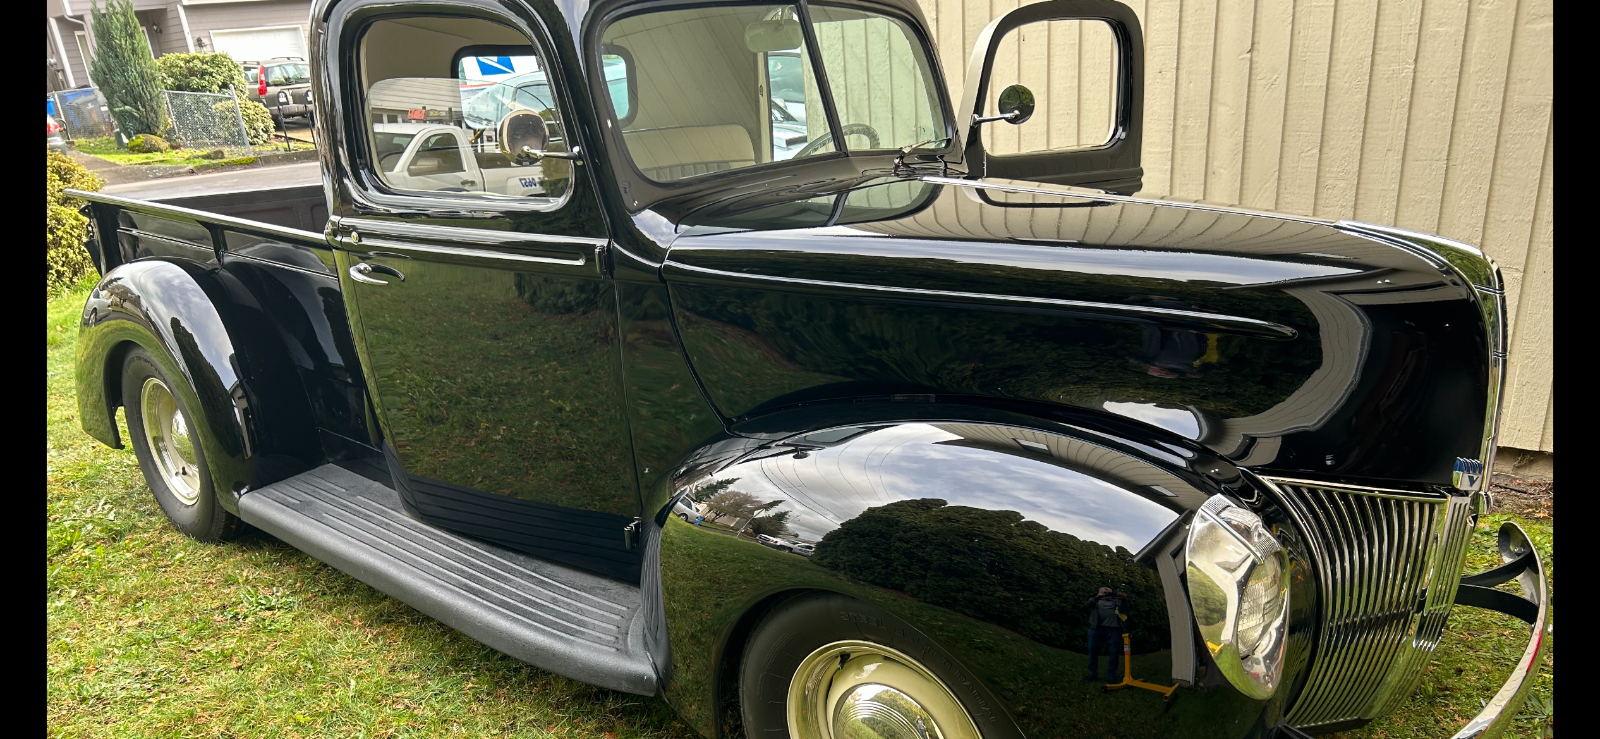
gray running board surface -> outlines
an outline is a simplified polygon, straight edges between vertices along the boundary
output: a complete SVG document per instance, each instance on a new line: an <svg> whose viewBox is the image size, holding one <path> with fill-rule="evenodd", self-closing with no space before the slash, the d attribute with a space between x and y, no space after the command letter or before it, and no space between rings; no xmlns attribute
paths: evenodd
<svg viewBox="0 0 1600 739"><path fill-rule="evenodd" d="M241 496L239 506L240 518L324 562L507 655L576 680L641 695L656 695L659 684L646 652L640 588L472 540L413 519L402 512L397 494L387 487L331 463Z"/></svg>

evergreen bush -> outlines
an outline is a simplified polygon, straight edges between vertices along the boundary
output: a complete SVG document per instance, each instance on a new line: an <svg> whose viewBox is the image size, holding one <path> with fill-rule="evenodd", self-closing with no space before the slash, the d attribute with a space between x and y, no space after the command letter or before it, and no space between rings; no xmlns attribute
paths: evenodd
<svg viewBox="0 0 1600 739"><path fill-rule="evenodd" d="M123 135L130 138L141 134L166 132L170 124L164 98L158 83L158 74L145 31L136 16L130 0L107 0L103 7L91 9L95 52L90 67L90 77L106 99L108 110Z"/></svg>

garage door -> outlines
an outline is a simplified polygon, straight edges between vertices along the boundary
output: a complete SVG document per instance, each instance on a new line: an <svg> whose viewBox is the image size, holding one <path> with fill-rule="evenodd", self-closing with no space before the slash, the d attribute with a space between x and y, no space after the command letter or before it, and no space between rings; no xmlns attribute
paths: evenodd
<svg viewBox="0 0 1600 739"><path fill-rule="evenodd" d="M215 50L229 53L237 61L260 60L283 56L296 56L307 59L305 35L299 26L286 27L213 31L211 34Z"/></svg>

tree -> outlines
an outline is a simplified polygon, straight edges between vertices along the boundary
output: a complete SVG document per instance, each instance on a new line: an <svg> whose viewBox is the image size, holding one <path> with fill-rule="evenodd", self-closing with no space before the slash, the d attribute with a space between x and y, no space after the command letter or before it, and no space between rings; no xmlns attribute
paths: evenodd
<svg viewBox="0 0 1600 739"><path fill-rule="evenodd" d="M707 500L726 490L741 478L722 478L697 489L692 492L692 497L701 501Z"/></svg>
<svg viewBox="0 0 1600 739"><path fill-rule="evenodd" d="M1135 655L1170 647L1171 637L1163 587L1154 566L1135 562L1130 552L1051 530L1016 511L981 509L950 504L940 499L901 500L869 509L830 532L817 545L811 562L863 582L907 593L918 600L1011 630L1049 646L1076 651L1084 647L1085 603L1102 585L1122 589L1129 596L1126 625Z"/></svg>
<svg viewBox="0 0 1600 739"><path fill-rule="evenodd" d="M121 133L127 138L146 133L164 135L169 125L165 101L158 83L158 75L145 32L135 14L130 0L106 0L106 6L93 10L94 57L90 66L90 76L107 101L107 106Z"/></svg>
<svg viewBox="0 0 1600 739"><path fill-rule="evenodd" d="M731 517L738 521L743 521L754 517L758 514L776 507L784 501L778 500L765 503L746 493L732 490L724 490L705 501L707 513L715 520L725 517Z"/></svg>
<svg viewBox="0 0 1600 739"><path fill-rule="evenodd" d="M779 511L767 515L755 516L751 521L749 529L753 534L780 537L793 534L787 523L791 511Z"/></svg>

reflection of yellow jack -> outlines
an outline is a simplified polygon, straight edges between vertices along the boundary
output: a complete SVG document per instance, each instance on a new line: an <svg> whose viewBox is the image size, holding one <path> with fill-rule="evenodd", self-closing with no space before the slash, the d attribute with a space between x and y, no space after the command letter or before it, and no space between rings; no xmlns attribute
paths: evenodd
<svg viewBox="0 0 1600 739"><path fill-rule="evenodd" d="M1104 685L1102 691L1109 691L1132 687L1140 688L1160 693L1164 696L1164 708L1170 708L1172 697L1179 685L1162 686L1134 679L1131 675L1131 644L1129 634L1125 631L1122 635L1124 659L1121 682L1117 683Z"/></svg>

